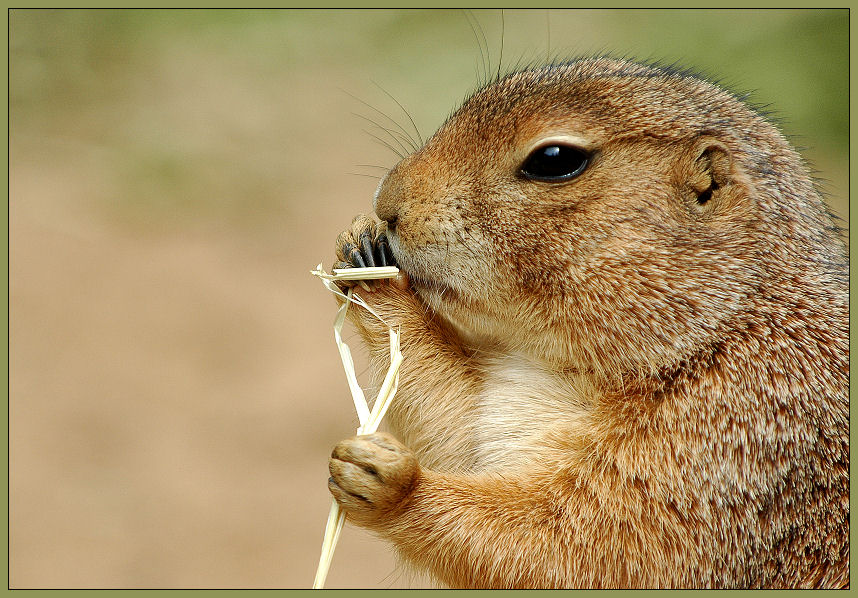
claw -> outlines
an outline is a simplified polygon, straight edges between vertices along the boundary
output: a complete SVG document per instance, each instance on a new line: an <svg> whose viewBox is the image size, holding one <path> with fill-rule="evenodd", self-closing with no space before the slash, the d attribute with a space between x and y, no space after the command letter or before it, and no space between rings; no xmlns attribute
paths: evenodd
<svg viewBox="0 0 858 598"><path fill-rule="evenodd" d="M377 256L381 266L396 265L390 248L388 240L385 234L381 234L377 240Z"/></svg>
<svg viewBox="0 0 858 598"><path fill-rule="evenodd" d="M370 231L364 230L360 235L360 242L363 256L368 267L372 267L376 266L373 253L373 246Z"/></svg>
<svg viewBox="0 0 858 598"><path fill-rule="evenodd" d="M343 231L338 236L335 242L335 250L337 259L341 262L348 262L349 260L347 252L349 247L351 247L351 237L348 231Z"/></svg>
<svg viewBox="0 0 858 598"><path fill-rule="evenodd" d="M358 248L348 243L345 248L345 251L350 261L354 267L366 267L366 263L363 256Z"/></svg>

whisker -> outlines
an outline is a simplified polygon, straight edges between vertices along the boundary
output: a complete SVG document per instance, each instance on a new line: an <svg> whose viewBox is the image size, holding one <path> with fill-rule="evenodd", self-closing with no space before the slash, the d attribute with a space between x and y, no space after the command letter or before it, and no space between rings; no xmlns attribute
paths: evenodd
<svg viewBox="0 0 858 598"><path fill-rule="evenodd" d="M463 234L468 234L461 230L457 230L454 231L458 240L460 241L460 246L466 251L476 260L482 260L469 244L467 240L464 238Z"/></svg>
<svg viewBox="0 0 858 598"><path fill-rule="evenodd" d="M395 129L391 129L382 125L376 121L358 113L351 113L367 121L384 130L392 137L405 141L410 149L403 147L406 153L416 152L419 148L419 147L410 135Z"/></svg>
<svg viewBox="0 0 858 598"><path fill-rule="evenodd" d="M377 165L365 164L358 164L355 166L363 167L380 169L384 170L388 172L392 169L389 167Z"/></svg>
<svg viewBox="0 0 858 598"><path fill-rule="evenodd" d="M490 62L488 47L484 32L478 20L471 10L465 11L468 22L471 27L478 45L480 53L483 75L478 82L481 87L488 83L488 74Z"/></svg>
<svg viewBox="0 0 858 598"><path fill-rule="evenodd" d="M402 150L405 154L411 153L407 147L402 142L402 134L395 130L390 129L365 116L358 113L352 112L353 115L363 119L387 133L391 138ZM406 139L410 144L411 140ZM411 151L414 151L413 145Z"/></svg>
<svg viewBox="0 0 858 598"><path fill-rule="evenodd" d="M501 41L499 61L498 63L496 81L500 81L503 55L504 42L505 30L505 20L504 11L505 10L501 9L501 23L502 27L501 32Z"/></svg>
<svg viewBox="0 0 858 598"><path fill-rule="evenodd" d="M408 138L413 146L417 148L416 144L401 124L374 106L342 88L338 88L340 90L382 116L396 126Z"/></svg>
<svg viewBox="0 0 858 598"><path fill-rule="evenodd" d="M479 43L479 39L477 35L476 30L474 26L471 21L469 11L465 9L462 9L462 12L465 17L468 24L474 37L475 41L478 45L478 47L480 54L480 62L474 65L475 74L478 84L480 83L481 79L480 67L480 63L484 63L482 52L482 48Z"/></svg>
<svg viewBox="0 0 858 598"><path fill-rule="evenodd" d="M551 33L550 24L550 18L549 14L551 9L546 9L545 13L546 17L546 65L549 65L551 63L550 56L550 46L551 48L550 39L550 31Z"/></svg>
<svg viewBox="0 0 858 598"><path fill-rule="evenodd" d="M390 93L379 84L375 81L372 81L376 86L396 103L405 114L415 131L419 142L421 147L424 143L421 135L414 121L409 113L399 101Z"/></svg>
<svg viewBox="0 0 858 598"><path fill-rule="evenodd" d="M389 149L397 155L400 159L404 159L404 155L400 154L398 150L383 139L379 137L364 128L362 131L371 137L377 142L383 145Z"/></svg>

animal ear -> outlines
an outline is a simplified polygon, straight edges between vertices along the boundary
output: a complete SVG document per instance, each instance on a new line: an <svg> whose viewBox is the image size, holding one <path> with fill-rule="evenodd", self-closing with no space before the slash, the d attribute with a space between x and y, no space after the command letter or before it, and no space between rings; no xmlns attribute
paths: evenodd
<svg viewBox="0 0 858 598"><path fill-rule="evenodd" d="M729 192L730 187L734 181L734 170L733 159L729 150L720 140L710 136L704 136L697 139L691 146L691 150L687 155L687 176L685 183L698 207L710 207L714 205Z"/></svg>

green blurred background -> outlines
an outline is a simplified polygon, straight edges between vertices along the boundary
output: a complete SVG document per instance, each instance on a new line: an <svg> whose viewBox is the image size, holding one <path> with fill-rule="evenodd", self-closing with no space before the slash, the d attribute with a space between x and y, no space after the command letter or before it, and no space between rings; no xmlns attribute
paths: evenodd
<svg viewBox="0 0 858 598"><path fill-rule="evenodd" d="M501 11L10 11L10 467L10 585L14 587L310 587L328 508L326 460L331 446L357 426L331 334L334 302L308 271L320 261L330 266L334 238L356 212L369 211L380 168L394 165L396 156L364 132L373 126L353 113L385 123L378 110L407 127L407 118L387 92L407 108L425 139L476 86L482 61L470 18L483 28L492 68L497 68L502 26ZM716 78L772 109L811 164L835 212L846 218L848 190L848 13L844 10L631 11L509 10L503 12L503 64L599 52L679 62ZM346 527L331 570L328 587L424 587L428 581L399 568L388 546L358 529Z"/></svg>

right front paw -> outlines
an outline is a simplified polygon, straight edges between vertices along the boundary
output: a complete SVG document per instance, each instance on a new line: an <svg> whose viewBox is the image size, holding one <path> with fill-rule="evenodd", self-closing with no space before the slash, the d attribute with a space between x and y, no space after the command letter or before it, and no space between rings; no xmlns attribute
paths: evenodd
<svg viewBox="0 0 858 598"><path fill-rule="evenodd" d="M328 483L329 489L341 506L353 521L369 527L378 527L391 517L413 491L420 476L421 469L413 453L395 438L387 433L378 432L371 434L352 437L337 444L334 448L329 461L330 476Z"/></svg>
<svg viewBox="0 0 858 598"><path fill-rule="evenodd" d="M334 269L358 267L392 266L396 264L392 254L386 234L386 222L377 223L371 217L359 213L353 220L349 228L341 233L336 239L336 255L338 260L334 265ZM353 285L354 281L342 281L348 286Z"/></svg>

